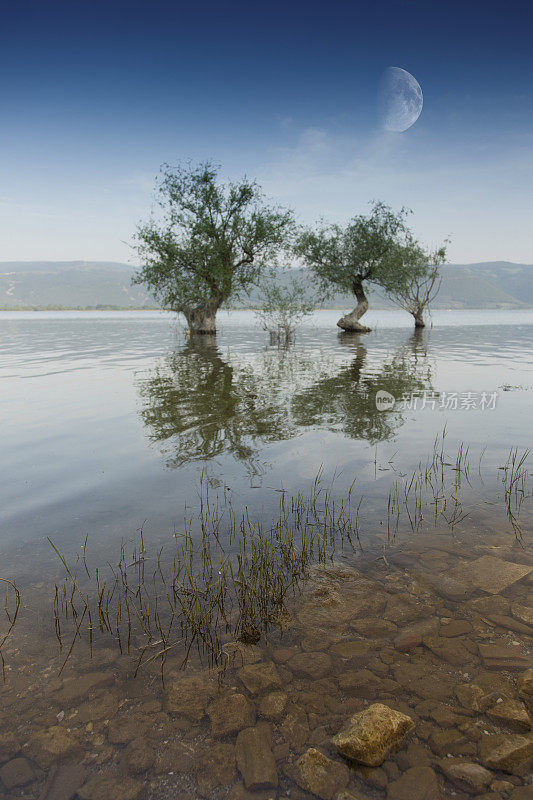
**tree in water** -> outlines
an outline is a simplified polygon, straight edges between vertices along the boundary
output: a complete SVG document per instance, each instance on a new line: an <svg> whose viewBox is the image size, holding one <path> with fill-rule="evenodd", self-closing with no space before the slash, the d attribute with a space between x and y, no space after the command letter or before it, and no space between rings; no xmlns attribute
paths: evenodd
<svg viewBox="0 0 533 800"><path fill-rule="evenodd" d="M410 258L423 267L412 271L411 275L406 282L394 288L389 294L395 304L412 314L416 328L420 329L425 327L424 314L439 292L442 280L439 270L440 265L446 260L446 244L433 252L425 252L419 245L413 244Z"/></svg>
<svg viewBox="0 0 533 800"><path fill-rule="evenodd" d="M218 168L209 162L195 166L189 165L173 168L164 165L157 185L161 215L139 226L135 236L136 248L143 265L134 277L134 283L146 285L163 307L184 314L191 333L212 334L216 332L216 314L222 304L235 299L257 282L265 267L273 264L279 252L286 244L293 221L292 212L266 204L258 184L245 178L238 183L218 183Z"/></svg>
<svg viewBox="0 0 533 800"><path fill-rule="evenodd" d="M336 323L343 330L364 333L370 332L369 328L359 322L368 309L369 305L365 289L366 284L374 284L388 291L403 286L417 267L410 260L413 238L406 224L408 210L403 208L398 213L382 202L375 202L369 216L357 215L346 225L320 225L314 230L304 230L297 238L294 252L313 270L325 289L333 287L344 292L353 292L357 301L356 308Z"/></svg>

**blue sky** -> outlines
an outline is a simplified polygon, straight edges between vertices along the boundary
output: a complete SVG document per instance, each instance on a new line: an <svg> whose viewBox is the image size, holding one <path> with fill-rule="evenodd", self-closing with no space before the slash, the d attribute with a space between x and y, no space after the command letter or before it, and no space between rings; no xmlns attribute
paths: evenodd
<svg viewBox="0 0 533 800"><path fill-rule="evenodd" d="M294 208L303 223L320 216L340 221L365 210L374 198L413 208L412 224L417 234L431 245L451 236L450 260L457 262L505 259L533 263L533 240L531 233L533 170L533 13L530 3L422 0L242 3L187 5L178 2L42 3L22 1L5 9L0 34L0 260L55 259L134 260L129 244L136 222L150 213L153 181L161 162L213 159L222 164L224 176L256 176L271 197ZM393 64L415 75L424 93L424 107L418 122L402 134L382 131L377 112L377 90L383 71Z"/></svg>

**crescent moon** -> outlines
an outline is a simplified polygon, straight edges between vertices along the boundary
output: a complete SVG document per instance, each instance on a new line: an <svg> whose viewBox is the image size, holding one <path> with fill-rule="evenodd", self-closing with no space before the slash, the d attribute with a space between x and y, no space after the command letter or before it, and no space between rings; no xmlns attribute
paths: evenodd
<svg viewBox="0 0 533 800"><path fill-rule="evenodd" d="M412 74L399 67L389 67L385 72L382 80L380 96L381 115L384 129L400 133L411 127L418 119L421 113L423 105L423 95L422 90L418 82Z"/></svg>

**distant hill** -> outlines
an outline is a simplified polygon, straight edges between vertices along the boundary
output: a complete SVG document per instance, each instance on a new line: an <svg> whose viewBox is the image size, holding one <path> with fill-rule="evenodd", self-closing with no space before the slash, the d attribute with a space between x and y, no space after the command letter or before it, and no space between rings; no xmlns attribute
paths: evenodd
<svg viewBox="0 0 533 800"><path fill-rule="evenodd" d="M117 262L94 262L78 261L58 262L36 261L32 262L0 262L0 309L120 308L125 309L158 307L153 298L143 287L130 285L134 266ZM462 265L444 265L441 269L443 279L440 291L433 308L524 308L533 306L533 265L516 264L509 262L482 262ZM347 308L353 305L353 297L337 293L326 305L337 308ZM260 301L260 291L253 289L248 298L238 304L239 307L257 307ZM370 299L374 307L391 307L391 302L372 290ZM306 270L293 270L288 274L297 275L311 288L314 282ZM287 280L286 273L280 273L280 282Z"/></svg>

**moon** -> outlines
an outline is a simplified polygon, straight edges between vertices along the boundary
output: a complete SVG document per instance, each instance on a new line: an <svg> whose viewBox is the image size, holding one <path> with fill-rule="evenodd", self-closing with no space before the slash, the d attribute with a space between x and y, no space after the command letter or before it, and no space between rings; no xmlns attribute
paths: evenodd
<svg viewBox="0 0 533 800"><path fill-rule="evenodd" d="M383 127L388 131L403 132L412 126L418 119L421 113L423 105L423 94L419 83L411 73L399 67L389 67L385 72L382 80L380 92L380 104Z"/></svg>

